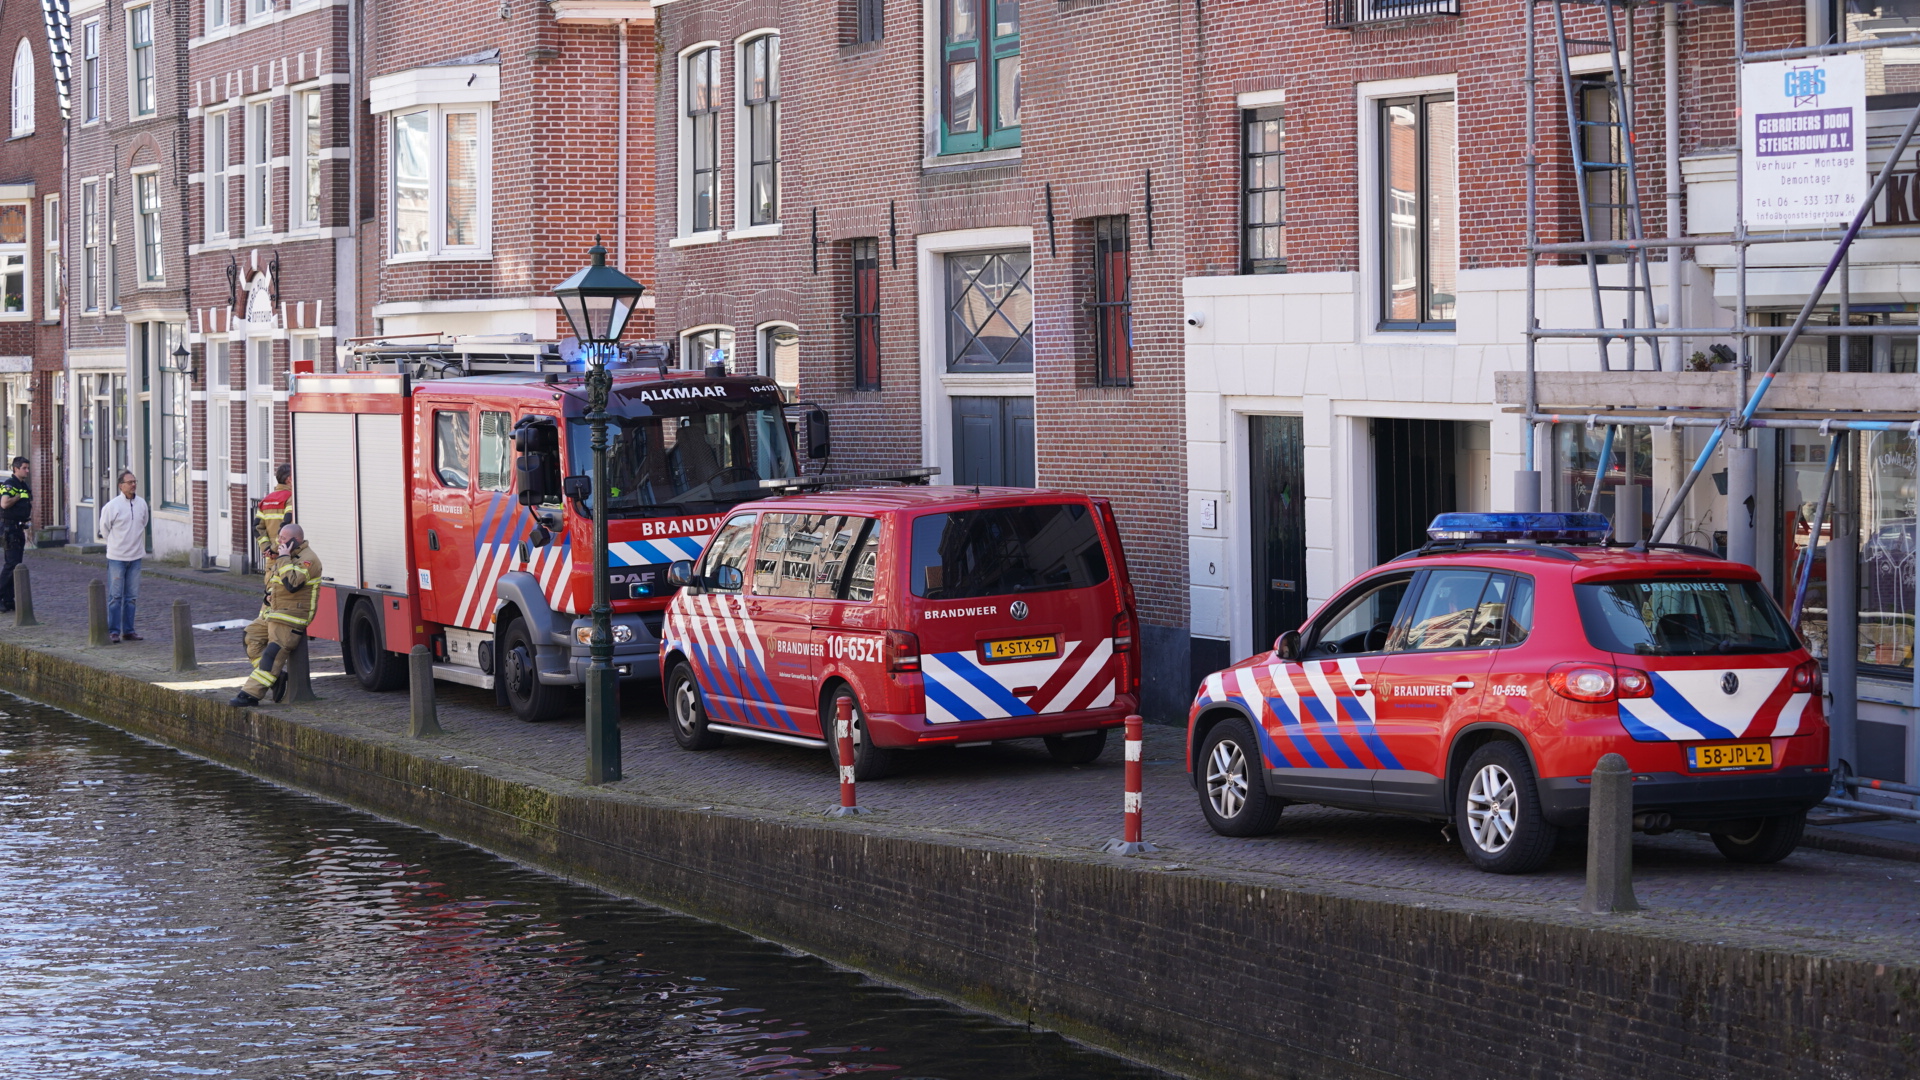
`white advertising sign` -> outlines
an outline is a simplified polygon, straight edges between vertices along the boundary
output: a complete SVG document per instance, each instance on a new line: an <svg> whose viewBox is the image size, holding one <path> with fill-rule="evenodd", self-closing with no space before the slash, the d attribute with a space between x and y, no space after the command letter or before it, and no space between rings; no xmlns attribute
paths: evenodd
<svg viewBox="0 0 1920 1080"><path fill-rule="evenodd" d="M1867 189L1864 57L1859 53L1745 65L1742 75L1744 219L1748 229L1783 229L1851 221Z"/></svg>

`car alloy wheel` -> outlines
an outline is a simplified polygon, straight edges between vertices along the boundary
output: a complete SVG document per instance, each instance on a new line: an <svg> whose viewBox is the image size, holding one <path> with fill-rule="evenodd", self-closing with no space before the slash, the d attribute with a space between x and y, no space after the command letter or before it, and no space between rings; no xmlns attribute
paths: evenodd
<svg viewBox="0 0 1920 1080"><path fill-rule="evenodd" d="M1214 746L1209 758L1206 777L1207 797L1216 814L1225 819L1234 819L1247 802L1249 784L1247 759L1238 743L1231 740L1223 740Z"/></svg>
<svg viewBox="0 0 1920 1080"><path fill-rule="evenodd" d="M1473 776L1467 795L1467 812L1469 828L1475 843L1488 854L1498 854L1506 849L1516 832L1518 792L1514 779L1501 765L1489 763Z"/></svg>
<svg viewBox="0 0 1920 1080"><path fill-rule="evenodd" d="M689 680L679 680L674 687L672 711L674 722L684 737L691 738L695 735L699 705L693 682Z"/></svg>

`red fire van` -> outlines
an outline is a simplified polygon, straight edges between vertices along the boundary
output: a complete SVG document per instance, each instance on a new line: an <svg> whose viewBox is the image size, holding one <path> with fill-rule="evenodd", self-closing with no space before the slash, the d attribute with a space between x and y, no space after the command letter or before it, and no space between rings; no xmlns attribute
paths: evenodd
<svg viewBox="0 0 1920 1080"><path fill-rule="evenodd" d="M696 561L675 563L668 582L682 587L667 612L660 658L674 735L689 750L711 749L732 735L831 750L836 699L853 699L857 778L884 776L896 750L1043 737L1056 760L1078 763L1098 757L1109 730L1138 708L1136 611L1113 512L1107 501L1065 492L1007 488L895 487L813 493L771 499L735 508Z"/></svg>

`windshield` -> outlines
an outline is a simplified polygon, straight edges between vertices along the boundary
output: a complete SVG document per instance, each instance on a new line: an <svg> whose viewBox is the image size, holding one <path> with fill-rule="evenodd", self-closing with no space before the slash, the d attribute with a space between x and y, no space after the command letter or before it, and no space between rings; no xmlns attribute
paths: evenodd
<svg viewBox="0 0 1920 1080"><path fill-rule="evenodd" d="M930 599L959 599L1047 590L1085 588L1108 580L1108 567L1090 507L1085 504L1056 504L972 510L918 517L913 523L911 585L914 595Z"/></svg>
<svg viewBox="0 0 1920 1080"><path fill-rule="evenodd" d="M1657 580L1575 585L1578 606L1590 642L1597 648L1611 652L1661 656L1788 652L1800 647L1796 637L1759 583L1716 580Z"/></svg>
<svg viewBox="0 0 1920 1080"><path fill-rule="evenodd" d="M781 407L743 404L737 406L715 403L712 410L691 415L621 418L609 423L608 476L611 514L695 513L729 506L765 494L758 481L795 476L796 470ZM570 459L574 473L589 474L592 460L590 424L579 418L568 422Z"/></svg>

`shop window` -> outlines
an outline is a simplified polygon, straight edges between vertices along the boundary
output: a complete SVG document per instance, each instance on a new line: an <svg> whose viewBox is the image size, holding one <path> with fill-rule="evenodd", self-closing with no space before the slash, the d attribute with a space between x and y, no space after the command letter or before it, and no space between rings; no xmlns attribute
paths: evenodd
<svg viewBox="0 0 1920 1080"><path fill-rule="evenodd" d="M1912 435L1900 432L1855 432L1845 440L1848 470L1837 473L1837 483L1848 482L1857 501L1859 523L1857 660L1862 674L1911 679L1914 659L1916 481L1920 478ZM1828 611L1831 600L1827 586L1826 545L1833 540L1831 504L1822 518L1811 569L1803 567L1823 486L1829 440L1812 431L1784 430L1780 435L1780 551L1778 596L1790 610L1804 569L1808 580L1800 626L1814 655L1827 660L1835 646L1828 635Z"/></svg>

